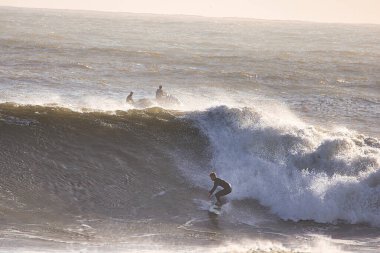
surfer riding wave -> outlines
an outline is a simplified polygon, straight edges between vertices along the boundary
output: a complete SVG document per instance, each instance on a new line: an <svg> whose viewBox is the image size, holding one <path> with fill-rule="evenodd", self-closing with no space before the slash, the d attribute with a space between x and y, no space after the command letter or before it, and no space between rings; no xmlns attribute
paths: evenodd
<svg viewBox="0 0 380 253"><path fill-rule="evenodd" d="M215 195L215 196L217 200L216 205L221 206L222 204L220 198L221 197L226 195L232 192L232 189L230 184L224 180L217 177L216 173L214 172L213 172L209 175L214 184L213 188L209 191L209 197L211 197L213 193L216 189L219 186L223 188L222 190L218 191Z"/></svg>

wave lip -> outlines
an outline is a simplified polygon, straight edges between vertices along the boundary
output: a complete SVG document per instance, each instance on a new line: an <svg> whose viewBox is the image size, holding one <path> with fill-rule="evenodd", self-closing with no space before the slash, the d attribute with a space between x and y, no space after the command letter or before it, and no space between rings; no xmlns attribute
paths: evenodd
<svg viewBox="0 0 380 253"><path fill-rule="evenodd" d="M221 106L191 116L209 139L213 150L213 158L212 162L221 178L228 179L232 184L235 191L231 194L234 199L257 199L264 205L270 207L272 212L286 220L311 220L324 223L334 223L340 220L350 223L368 223L375 226L380 226L380 156L379 141L350 131L330 131L309 126L300 121L286 109L279 114L270 113L282 109L264 110L257 108L230 108ZM279 121L275 120L278 115Z"/></svg>

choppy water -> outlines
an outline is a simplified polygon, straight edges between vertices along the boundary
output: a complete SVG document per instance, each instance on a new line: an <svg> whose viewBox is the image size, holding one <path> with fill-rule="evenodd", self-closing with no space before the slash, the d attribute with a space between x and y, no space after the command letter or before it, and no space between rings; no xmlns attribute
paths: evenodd
<svg viewBox="0 0 380 253"><path fill-rule="evenodd" d="M380 122L380 25L347 25L146 15L0 8L0 215L0 252L17 251L57 251L200 252L314 252L325 251L376 252L380 244L380 146L378 126ZM212 186L207 176L212 168L233 185L233 191L221 217L208 216L207 191ZM153 95L158 85L181 101L181 105L156 103ZM140 104L133 106L125 103L125 98L132 89Z"/></svg>

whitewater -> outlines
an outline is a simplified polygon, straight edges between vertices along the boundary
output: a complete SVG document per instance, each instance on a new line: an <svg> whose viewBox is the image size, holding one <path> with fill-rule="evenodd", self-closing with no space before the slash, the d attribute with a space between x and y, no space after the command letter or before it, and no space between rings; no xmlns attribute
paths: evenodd
<svg viewBox="0 0 380 253"><path fill-rule="evenodd" d="M314 252L376 252L380 246L380 42L380 26L306 23L236 19L32 9L0 7L0 252ZM220 216L209 215L207 194L213 185L208 176L211 171L231 183L233 190ZM155 99L155 92L159 85L179 103L163 103ZM132 91L135 104L126 104L126 96Z"/></svg>

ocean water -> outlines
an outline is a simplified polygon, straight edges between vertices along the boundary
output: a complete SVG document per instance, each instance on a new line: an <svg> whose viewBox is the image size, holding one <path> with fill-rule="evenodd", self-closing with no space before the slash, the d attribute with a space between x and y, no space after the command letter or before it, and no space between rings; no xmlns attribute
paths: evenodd
<svg viewBox="0 0 380 253"><path fill-rule="evenodd" d="M378 252L380 245L380 60L380 25L351 25L174 16L31 9L0 7L0 252ZM208 214L209 201L206 194L213 185L208 176L212 170L232 184L233 191L228 197L221 216ZM165 103L155 100L155 92L159 84L173 98ZM130 91L134 92L135 105L127 104L125 100Z"/></svg>

